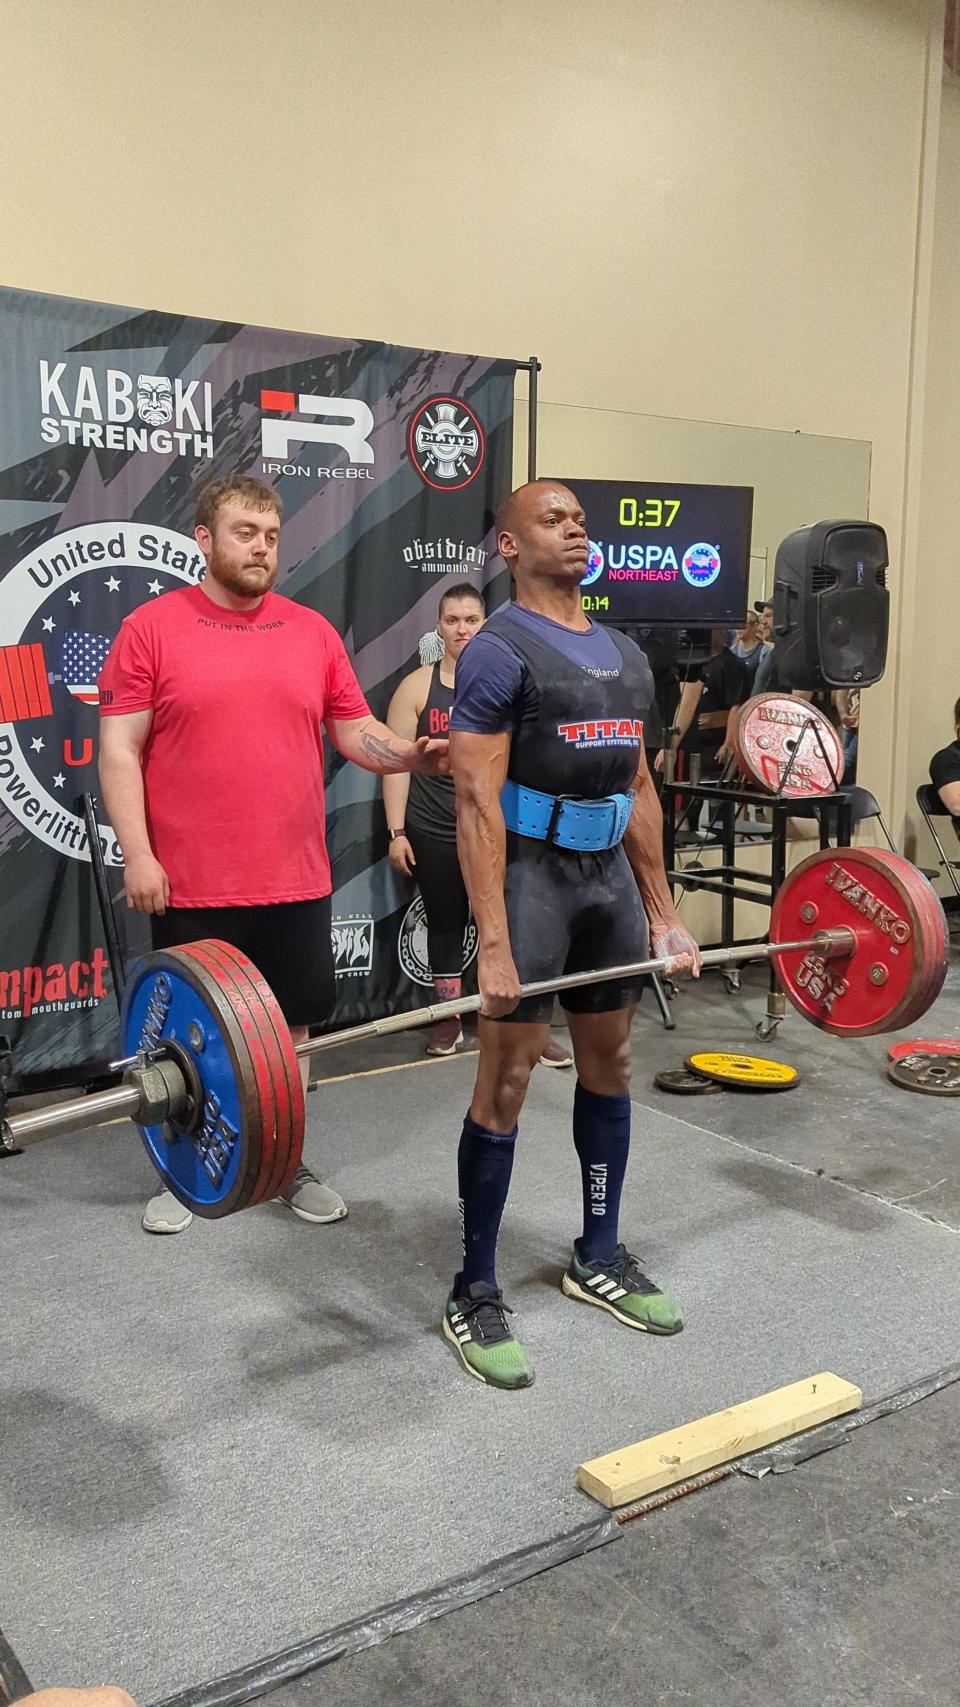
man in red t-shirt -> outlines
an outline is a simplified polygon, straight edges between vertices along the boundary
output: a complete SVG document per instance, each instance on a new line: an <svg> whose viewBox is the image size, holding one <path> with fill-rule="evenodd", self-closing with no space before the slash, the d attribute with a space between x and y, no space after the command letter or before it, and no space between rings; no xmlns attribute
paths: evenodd
<svg viewBox="0 0 960 1707"><path fill-rule="evenodd" d="M196 539L206 560L206 578L142 605L125 620L100 675L100 779L104 803L124 854L127 906L150 915L154 950L207 937L225 939L250 957L273 988L297 1042L330 1013L335 992L331 931L331 874L325 835L323 728L343 756L380 775L409 770L436 776L446 765L446 741L400 739L371 715L340 637L321 615L271 590L277 577L281 500L269 486L236 473L203 488L196 509ZM348 1213L340 1196L301 1167L283 1201L312 1223L334 1222ZM181 1232L193 1217L165 1190L151 1200L142 1221L146 1231Z"/></svg>

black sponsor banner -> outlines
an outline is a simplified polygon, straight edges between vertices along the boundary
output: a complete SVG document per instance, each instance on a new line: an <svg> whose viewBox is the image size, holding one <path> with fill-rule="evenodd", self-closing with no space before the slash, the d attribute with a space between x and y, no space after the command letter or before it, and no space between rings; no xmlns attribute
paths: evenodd
<svg viewBox="0 0 960 1707"><path fill-rule="evenodd" d="M280 591L324 613L344 637L372 709L382 717L398 680L418 662L417 641L433 625L440 591L466 578L486 590L491 608L507 594L503 566L494 554L493 516L511 481L515 363L226 323L0 289L0 751L0 1033L10 1038L16 1080L110 1059L117 1046L117 1015L79 796L97 790L97 676L121 621L137 605L200 578L204 564L193 535L194 494L207 479L237 468L277 487L283 498ZM328 824L333 873L338 1026L424 1001L429 977L420 897L389 867L379 781L333 754L328 761ZM101 811L98 830L126 961L148 946L146 923L124 907L119 846ZM467 964L477 951L472 928L463 947Z"/></svg>

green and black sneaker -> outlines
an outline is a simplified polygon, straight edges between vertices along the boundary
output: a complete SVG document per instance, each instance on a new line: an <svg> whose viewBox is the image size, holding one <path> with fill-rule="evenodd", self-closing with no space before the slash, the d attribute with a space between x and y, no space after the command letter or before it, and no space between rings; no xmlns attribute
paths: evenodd
<svg viewBox="0 0 960 1707"><path fill-rule="evenodd" d="M629 1327L661 1335L673 1335L683 1328L683 1319L677 1303L641 1271L637 1261L621 1242L609 1261L582 1262L575 1248L570 1265L562 1279L562 1290L567 1296L603 1308Z"/></svg>
<svg viewBox="0 0 960 1707"><path fill-rule="evenodd" d="M513 1312L504 1304L501 1290L484 1282L473 1282L459 1296L452 1292L447 1302L443 1320L443 1334L455 1346L466 1371L484 1383L504 1389L517 1389L532 1385L534 1375L522 1346L509 1327L506 1317Z"/></svg>

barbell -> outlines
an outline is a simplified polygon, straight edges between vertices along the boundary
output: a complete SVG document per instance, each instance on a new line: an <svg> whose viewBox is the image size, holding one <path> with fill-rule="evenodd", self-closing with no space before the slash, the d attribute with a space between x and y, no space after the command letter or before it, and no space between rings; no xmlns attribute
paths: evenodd
<svg viewBox="0 0 960 1707"><path fill-rule="evenodd" d="M0 1125L0 1154L15 1152L21 1139L96 1127L126 1115L136 1123L150 1160L168 1189L198 1216L214 1220L275 1197L292 1178L301 1159L305 1119L298 1057L479 1011L479 995L444 1002L341 1029L295 1045L275 997L253 963L229 944L209 939L143 957L130 973L122 1005L123 1082L117 1087L12 1116ZM931 886L912 865L883 849L820 850L794 869L777 892L771 914L772 941L705 951L705 967L773 958L785 995L804 1017L835 1036L852 1037L899 1029L917 1021L940 993L948 967L949 937L943 909ZM604 981L625 981L667 971L670 962L663 958L576 973L522 986L521 996L537 996Z"/></svg>

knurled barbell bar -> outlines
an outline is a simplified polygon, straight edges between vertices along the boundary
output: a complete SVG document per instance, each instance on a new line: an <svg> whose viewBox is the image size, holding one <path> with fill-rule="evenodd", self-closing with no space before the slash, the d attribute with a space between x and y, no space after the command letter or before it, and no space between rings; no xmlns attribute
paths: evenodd
<svg viewBox="0 0 960 1707"><path fill-rule="evenodd" d="M10 1117L0 1130L0 1153L12 1152L22 1138L76 1131L128 1116L137 1124L149 1157L167 1187L197 1215L215 1220L275 1196L300 1165L305 1122L298 1057L479 1011L479 995L445 1002L338 1030L295 1046L273 993L255 967L237 950L222 942L204 941L146 956L131 972L122 1014L124 1081L121 1086ZM770 942L708 950L702 956L705 967L774 958L784 992L804 1018L837 1036L861 1036L911 1025L927 1010L943 986L949 953L949 934L940 900L915 867L883 849L827 849L810 856L789 875L774 898ZM523 986L522 996L549 994L593 982L624 981L668 969L664 958L569 975Z"/></svg>

